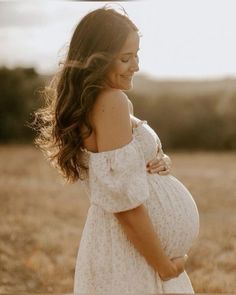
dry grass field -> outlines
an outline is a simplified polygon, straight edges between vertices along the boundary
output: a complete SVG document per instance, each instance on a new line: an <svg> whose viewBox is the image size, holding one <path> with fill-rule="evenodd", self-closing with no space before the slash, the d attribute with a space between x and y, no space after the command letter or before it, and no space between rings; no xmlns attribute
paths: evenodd
<svg viewBox="0 0 236 295"><path fill-rule="evenodd" d="M64 185L57 172L46 163L41 153L30 145L22 146L10 145L8 146L0 146L0 287L0 293L7 292L72 292L75 262L81 233L89 204L85 194L78 184ZM191 279L196 293L234 293L236 289L235 273L236 265L236 175L235 169L236 159L236 153L188 152L169 152L173 162L172 174L184 183L194 196L200 215L200 232L198 241L192 247L186 269Z"/></svg>

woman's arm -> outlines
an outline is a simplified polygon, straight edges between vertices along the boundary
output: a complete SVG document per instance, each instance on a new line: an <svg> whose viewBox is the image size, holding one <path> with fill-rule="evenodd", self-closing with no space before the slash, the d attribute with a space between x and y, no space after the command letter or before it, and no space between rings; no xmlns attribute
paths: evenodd
<svg viewBox="0 0 236 295"><path fill-rule="evenodd" d="M127 211L115 213L114 214L120 223L127 237L132 243L135 247L145 258L148 263L153 267L155 271L159 273L161 277L174 277L178 275L177 270L174 263L167 257L163 249L162 249L160 241L154 229L151 221L146 209L144 205L141 205L136 208Z"/></svg>

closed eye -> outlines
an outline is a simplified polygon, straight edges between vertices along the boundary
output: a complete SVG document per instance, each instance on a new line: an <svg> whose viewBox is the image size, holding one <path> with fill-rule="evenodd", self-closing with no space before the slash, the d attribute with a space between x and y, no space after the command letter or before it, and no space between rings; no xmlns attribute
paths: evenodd
<svg viewBox="0 0 236 295"><path fill-rule="evenodd" d="M121 61L126 63L131 59L129 58L127 59L122 59ZM134 56L138 59L140 57L137 55Z"/></svg>

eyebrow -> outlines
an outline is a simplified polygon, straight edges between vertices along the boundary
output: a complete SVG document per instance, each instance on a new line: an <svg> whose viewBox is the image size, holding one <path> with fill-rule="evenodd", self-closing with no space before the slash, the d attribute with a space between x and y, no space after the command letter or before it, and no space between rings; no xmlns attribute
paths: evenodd
<svg viewBox="0 0 236 295"><path fill-rule="evenodd" d="M130 52L125 52L127 53L121 53L121 55L132 55L134 53ZM138 52L140 49L140 48L136 51Z"/></svg>

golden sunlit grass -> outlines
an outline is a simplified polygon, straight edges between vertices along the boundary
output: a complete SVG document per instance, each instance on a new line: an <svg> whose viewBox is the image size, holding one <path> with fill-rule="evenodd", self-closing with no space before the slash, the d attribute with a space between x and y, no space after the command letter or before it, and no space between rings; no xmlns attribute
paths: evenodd
<svg viewBox="0 0 236 295"><path fill-rule="evenodd" d="M31 146L0 146L0 200L1 204L0 215L0 292L30 291L35 292L72 292L75 262L80 238L89 204L85 193L78 184L68 185L63 185L62 181L55 170L48 165L40 152ZM191 279L196 293L215 293L234 292L236 287L235 279L236 221L235 209L236 205L236 175L235 171L236 153L206 153L202 152L190 153L169 153L173 163L172 174L182 181L191 192L197 204L200 215L200 232L198 241L192 247L186 269Z"/></svg>

